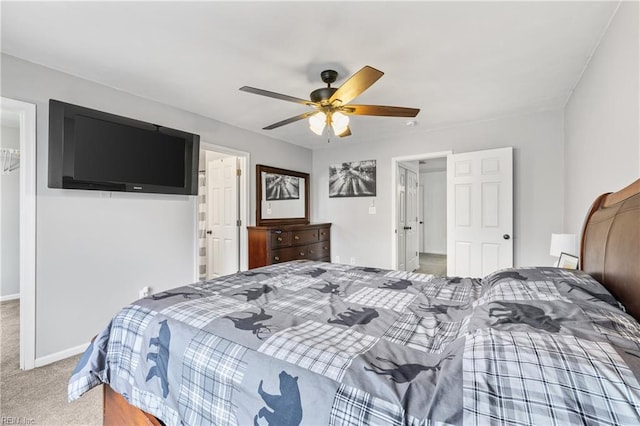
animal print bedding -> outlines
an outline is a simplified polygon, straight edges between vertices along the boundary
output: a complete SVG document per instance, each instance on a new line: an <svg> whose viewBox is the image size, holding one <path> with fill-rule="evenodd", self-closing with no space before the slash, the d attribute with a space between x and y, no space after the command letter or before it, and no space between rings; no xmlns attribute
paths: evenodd
<svg viewBox="0 0 640 426"><path fill-rule="evenodd" d="M134 405L162 420L166 425L336 425L517 424L640 424L640 326L601 285L584 273L553 268L529 268L498 271L482 279L452 277L438 278L427 275L319 262L297 261L260 268L186 286L141 299L120 311L86 351L69 380L68 395L72 401L99 383L107 383Z"/></svg>

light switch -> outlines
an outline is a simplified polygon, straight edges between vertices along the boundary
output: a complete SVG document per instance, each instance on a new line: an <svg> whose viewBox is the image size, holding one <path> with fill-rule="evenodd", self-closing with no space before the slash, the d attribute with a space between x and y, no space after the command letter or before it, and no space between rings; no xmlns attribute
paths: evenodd
<svg viewBox="0 0 640 426"><path fill-rule="evenodd" d="M374 215L372 214L376 214L376 207L374 206L369 206L368 210L369 214Z"/></svg>

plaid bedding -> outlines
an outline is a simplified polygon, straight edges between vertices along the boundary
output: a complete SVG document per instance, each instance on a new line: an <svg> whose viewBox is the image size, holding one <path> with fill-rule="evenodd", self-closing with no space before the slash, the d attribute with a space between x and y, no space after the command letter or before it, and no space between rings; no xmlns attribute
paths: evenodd
<svg viewBox="0 0 640 426"><path fill-rule="evenodd" d="M93 387L106 382L130 403L154 415L168 425L438 425L456 424L560 425L573 424L640 425L640 326L600 284L584 273L553 268L523 268L498 271L482 279L453 277L437 278L427 275L309 261L297 261L251 270L167 291L141 299L120 311L87 349L69 380L68 397L73 401Z"/></svg>

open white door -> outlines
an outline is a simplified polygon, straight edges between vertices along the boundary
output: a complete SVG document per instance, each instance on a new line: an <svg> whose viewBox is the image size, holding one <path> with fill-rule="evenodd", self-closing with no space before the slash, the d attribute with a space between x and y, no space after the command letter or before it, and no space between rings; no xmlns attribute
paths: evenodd
<svg viewBox="0 0 640 426"><path fill-rule="evenodd" d="M396 202L397 222L396 226L397 240L397 269L401 271L406 271L406 229L406 204L405 200L406 192L406 169L398 165L396 169L397 178L396 181Z"/></svg>
<svg viewBox="0 0 640 426"><path fill-rule="evenodd" d="M397 257L398 270L411 271L419 268L419 256L418 251L419 241L418 234L419 230L418 225L418 175L415 171L398 164L397 169L396 189L397 247L398 259Z"/></svg>
<svg viewBox="0 0 640 426"><path fill-rule="evenodd" d="M425 253L426 239L425 213L424 209L425 201L425 189L424 184L420 183L418 191L418 230L419 234L418 238L419 242L419 253Z"/></svg>
<svg viewBox="0 0 640 426"><path fill-rule="evenodd" d="M497 149L448 155L447 160L447 276L458 276L482 277L499 269L513 266L513 182L512 147Z"/></svg>
<svg viewBox="0 0 640 426"><path fill-rule="evenodd" d="M405 236L406 244L406 261L407 271L413 271L419 268L419 245L418 204L418 176L415 171L407 169L406 172L406 224L407 228Z"/></svg>
<svg viewBox="0 0 640 426"><path fill-rule="evenodd" d="M237 161L235 155L208 161L207 166L208 210L207 223L207 279L214 277L235 273L239 270L239 259L238 194Z"/></svg>

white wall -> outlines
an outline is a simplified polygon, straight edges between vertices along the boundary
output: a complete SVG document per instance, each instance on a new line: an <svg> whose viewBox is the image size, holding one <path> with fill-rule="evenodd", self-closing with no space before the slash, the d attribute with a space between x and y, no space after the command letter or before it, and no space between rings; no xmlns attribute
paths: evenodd
<svg viewBox="0 0 640 426"><path fill-rule="evenodd" d="M424 252L429 253L446 254L447 250L447 241L446 202L447 198L446 183L446 171L434 171L430 172L425 172L420 174L420 184L424 186L424 199L422 200L424 207L424 222L423 226L424 236Z"/></svg>
<svg viewBox="0 0 640 426"><path fill-rule="evenodd" d="M311 171L311 151L218 122L214 120L142 98L2 54L1 84L3 96L37 104L37 243L36 358L51 355L86 343L105 326L119 308L138 298L138 289L148 284L156 292L193 282L196 270L196 197L154 194L108 193L90 191L54 189L47 188L48 154L48 99L52 98L199 134L202 141L249 152L251 156L250 182L255 182L255 164L259 163L307 172ZM255 184L252 183L250 217L255 221Z"/></svg>
<svg viewBox="0 0 640 426"><path fill-rule="evenodd" d="M580 234L586 212L593 200L601 193L615 191L631 183L640 176L639 83L640 74L639 63L639 2L622 2L610 26L565 108L565 191L566 195L564 225L565 232Z"/></svg>
<svg viewBox="0 0 640 426"><path fill-rule="evenodd" d="M0 297L19 295L20 291L19 258L19 215L20 211L19 204L19 192L20 188L19 169L0 176L1 218L0 228L1 232L0 253ZM0 147L5 148L20 149L19 128L2 125L1 130Z"/></svg>
<svg viewBox="0 0 640 426"><path fill-rule="evenodd" d="M355 257L357 264L384 267L391 267L391 162L392 157L452 150L456 153L513 146L514 150L514 262L516 266L549 264L548 252L551 233L562 228L564 191L563 178L563 111L554 110L475 123L431 131L420 127L400 127L395 138L356 144L342 143L338 140L332 142L328 148L314 150L312 180L313 214L314 220L332 222L332 256L340 256L342 261ZM368 215L371 198L328 198L328 168L332 163L377 159L377 215Z"/></svg>

